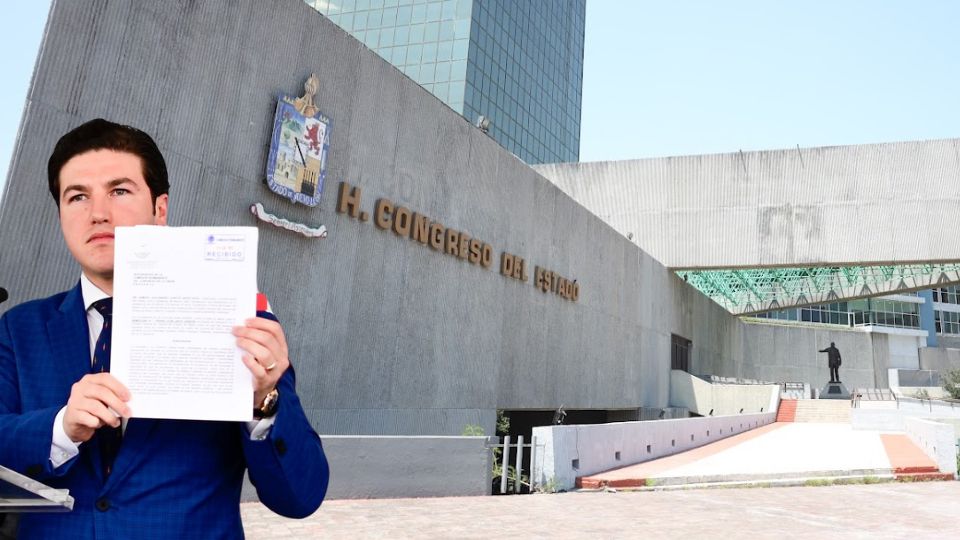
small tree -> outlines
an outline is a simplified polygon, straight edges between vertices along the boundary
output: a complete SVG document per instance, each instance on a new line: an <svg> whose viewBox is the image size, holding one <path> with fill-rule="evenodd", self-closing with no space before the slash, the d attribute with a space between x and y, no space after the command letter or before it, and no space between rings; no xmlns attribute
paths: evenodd
<svg viewBox="0 0 960 540"><path fill-rule="evenodd" d="M954 369L947 372L944 378L944 382L943 387L946 392L948 392L953 399L960 399L960 369Z"/></svg>

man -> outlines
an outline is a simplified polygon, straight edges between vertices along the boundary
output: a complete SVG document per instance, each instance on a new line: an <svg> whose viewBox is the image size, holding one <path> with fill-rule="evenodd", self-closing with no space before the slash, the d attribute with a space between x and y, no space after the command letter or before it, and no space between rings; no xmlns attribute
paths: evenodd
<svg viewBox="0 0 960 540"><path fill-rule="evenodd" d="M828 354L828 366L830 370L830 383L838 383L840 382L838 370L841 364L841 356L839 351L835 346L834 342L831 342L830 346L824 350L820 350L819 352Z"/></svg>
<svg viewBox="0 0 960 540"><path fill-rule="evenodd" d="M287 517L304 517L316 511L325 495L329 472L319 437L311 428L296 395L284 332L260 299L258 315L233 331L254 380L253 423L128 419L130 392L109 373L110 322L112 318L114 227L142 224L166 225L170 190L164 160L152 138L137 129L98 119L83 124L60 138L48 162L49 189L57 204L64 241L82 270L79 283L69 291L14 307L0 319L0 464L57 488L67 488L75 499L74 511L64 514L22 514L19 533L22 538L235 538L243 536L238 503L245 468L263 504Z"/></svg>

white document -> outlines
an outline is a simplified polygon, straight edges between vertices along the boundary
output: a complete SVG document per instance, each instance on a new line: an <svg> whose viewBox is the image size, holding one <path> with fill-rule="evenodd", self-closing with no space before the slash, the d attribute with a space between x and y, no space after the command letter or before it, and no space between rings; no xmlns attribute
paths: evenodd
<svg viewBox="0 0 960 540"><path fill-rule="evenodd" d="M252 227L183 227L137 226L116 228L111 373L131 391L130 407L133 417L200 420L251 421L253 406L252 375L243 362L231 329L256 315L258 230Z"/></svg>

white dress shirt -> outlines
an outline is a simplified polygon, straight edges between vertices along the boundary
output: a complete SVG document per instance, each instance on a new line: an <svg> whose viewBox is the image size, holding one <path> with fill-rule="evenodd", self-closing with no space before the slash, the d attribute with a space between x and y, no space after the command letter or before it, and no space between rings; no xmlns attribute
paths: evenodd
<svg viewBox="0 0 960 540"><path fill-rule="evenodd" d="M81 272L80 282L82 295L86 312L89 334L89 344L90 356L92 365L95 346L103 327L104 319L100 313L92 307L96 301L111 297L94 284ZM67 436L63 423L66 409L65 405L56 416L53 427L53 435L50 456L50 460L54 469L59 467L79 454L79 443L75 443ZM276 416L268 418L245 423L252 440L260 441L266 439L275 420ZM128 418L121 418L122 430L126 429Z"/></svg>

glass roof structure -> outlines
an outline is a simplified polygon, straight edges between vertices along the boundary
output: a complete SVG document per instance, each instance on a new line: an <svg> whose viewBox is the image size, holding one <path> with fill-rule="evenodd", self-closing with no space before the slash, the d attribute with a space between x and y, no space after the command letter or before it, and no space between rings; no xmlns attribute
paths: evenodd
<svg viewBox="0 0 960 540"><path fill-rule="evenodd" d="M732 313L738 315L748 315L792 307L830 303L859 298L901 293L960 283L960 263L884 266L836 266L788 268L698 270L677 270L676 274Z"/></svg>

